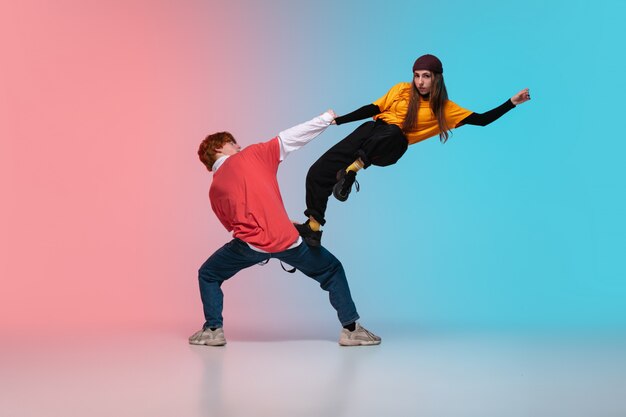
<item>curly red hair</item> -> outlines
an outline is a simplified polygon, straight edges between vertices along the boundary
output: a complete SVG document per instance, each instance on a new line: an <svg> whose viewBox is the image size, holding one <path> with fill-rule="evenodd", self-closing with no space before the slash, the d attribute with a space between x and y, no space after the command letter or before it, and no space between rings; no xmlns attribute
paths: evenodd
<svg viewBox="0 0 626 417"><path fill-rule="evenodd" d="M208 135L201 143L198 150L198 155L201 161L210 172L217 158L216 156L217 150L227 143L231 143L236 144L236 141L232 134L228 132L219 132Z"/></svg>

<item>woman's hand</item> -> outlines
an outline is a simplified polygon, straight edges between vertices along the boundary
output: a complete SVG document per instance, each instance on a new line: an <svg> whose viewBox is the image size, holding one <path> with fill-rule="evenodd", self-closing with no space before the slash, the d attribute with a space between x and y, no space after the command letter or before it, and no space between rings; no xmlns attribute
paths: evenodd
<svg viewBox="0 0 626 417"><path fill-rule="evenodd" d="M529 89L525 88L511 98L511 102L516 106L530 100L530 96Z"/></svg>

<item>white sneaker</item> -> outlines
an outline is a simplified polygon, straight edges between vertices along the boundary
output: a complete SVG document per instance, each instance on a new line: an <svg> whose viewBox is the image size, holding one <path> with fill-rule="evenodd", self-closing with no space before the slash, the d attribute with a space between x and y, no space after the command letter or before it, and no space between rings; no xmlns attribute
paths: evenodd
<svg viewBox="0 0 626 417"><path fill-rule="evenodd" d="M189 337L189 343L195 345L220 346L226 345L226 340L224 334L223 328L218 328L213 331L209 328L205 328L195 333Z"/></svg>
<svg viewBox="0 0 626 417"><path fill-rule="evenodd" d="M381 338L367 330L358 323L356 323L356 327L354 331L350 331L344 328L341 332L339 340L339 344L342 346L354 346L373 345L377 345L381 343Z"/></svg>

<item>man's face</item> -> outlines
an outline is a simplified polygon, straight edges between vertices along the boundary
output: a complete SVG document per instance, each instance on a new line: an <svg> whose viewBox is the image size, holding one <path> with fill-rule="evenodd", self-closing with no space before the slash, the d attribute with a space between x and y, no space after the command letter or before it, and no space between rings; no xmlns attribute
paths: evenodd
<svg viewBox="0 0 626 417"><path fill-rule="evenodd" d="M232 142L227 142L220 148L216 149L216 152L225 155L233 155L237 153L241 150L241 146L236 143Z"/></svg>

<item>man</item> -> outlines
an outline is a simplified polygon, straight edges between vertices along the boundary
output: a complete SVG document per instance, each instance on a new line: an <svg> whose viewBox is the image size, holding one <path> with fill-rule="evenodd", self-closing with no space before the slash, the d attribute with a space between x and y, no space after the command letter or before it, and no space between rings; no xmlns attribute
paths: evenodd
<svg viewBox="0 0 626 417"><path fill-rule="evenodd" d="M381 339L357 323L359 316L351 296L344 270L340 262L324 247L311 247L302 240L286 212L276 177L279 164L290 153L300 148L323 132L334 121L335 113L330 110L320 116L282 132L269 141L249 146L243 150L229 132L220 132L207 136L199 147L198 154L205 167L214 173L209 193L212 209L226 229L232 232L233 239L215 252L199 269L199 283L205 318L204 327L189 338L189 344L221 346L226 344L223 328L223 300L222 283L243 269L275 257L296 268L319 283L321 288L329 293L329 298L343 328L340 333L339 344L343 346L374 345L380 344Z"/></svg>

